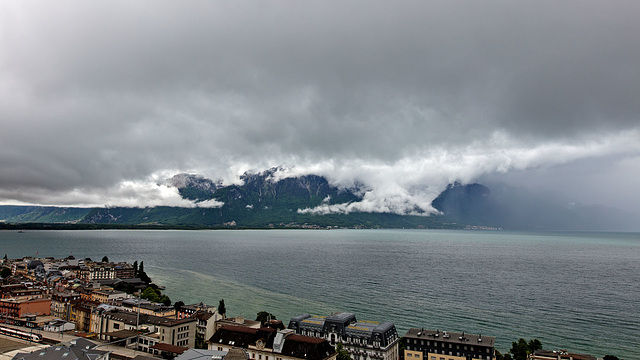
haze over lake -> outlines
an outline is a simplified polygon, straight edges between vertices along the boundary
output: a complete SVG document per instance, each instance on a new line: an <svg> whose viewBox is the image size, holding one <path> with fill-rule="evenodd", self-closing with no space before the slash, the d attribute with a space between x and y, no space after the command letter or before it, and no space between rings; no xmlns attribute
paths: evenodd
<svg viewBox="0 0 640 360"><path fill-rule="evenodd" d="M410 326L497 336L497 348L503 352L519 337L540 339L545 348L589 353L600 357L610 353L628 359L640 357L636 339L640 322L639 278L640 274L640 233L567 233L545 234L502 232L411 230L343 230L321 231L288 230L224 231L139 231L105 230L101 231L58 231L0 232L2 249L11 259L30 255L61 257L71 255L98 260L106 255L112 261L144 261L145 269L157 284L165 286L172 301L203 302L214 305L224 298L230 316L253 318L258 311L267 310L287 324L290 317L302 313L325 315L339 311L353 312L360 320L394 321L401 336Z"/></svg>

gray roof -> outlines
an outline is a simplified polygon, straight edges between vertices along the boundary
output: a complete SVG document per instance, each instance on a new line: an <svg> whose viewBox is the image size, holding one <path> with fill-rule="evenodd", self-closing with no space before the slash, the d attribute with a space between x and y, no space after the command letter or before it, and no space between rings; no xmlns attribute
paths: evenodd
<svg viewBox="0 0 640 360"><path fill-rule="evenodd" d="M189 349L175 358L175 360L211 360L222 359L227 355L227 351L222 351L202 349Z"/></svg>
<svg viewBox="0 0 640 360"><path fill-rule="evenodd" d="M175 326L181 324L198 321L195 318L173 319L145 314L139 314L139 318L137 312L132 312L116 310L104 311L101 316L131 325L140 324L149 324L161 326Z"/></svg>
<svg viewBox="0 0 640 360"><path fill-rule="evenodd" d="M408 339L435 340L446 343L472 345L494 347L495 343L495 337L491 336L478 335L472 334L434 330L412 328L407 331L407 333L402 337Z"/></svg>
<svg viewBox="0 0 640 360"><path fill-rule="evenodd" d="M225 359L223 360L246 360L249 358L247 353L242 349L236 348L232 348L225 357Z"/></svg>
<svg viewBox="0 0 640 360"><path fill-rule="evenodd" d="M11 360L94 360L110 352L106 351L93 349L97 346L90 341L82 338L78 338L75 343L68 346L51 346L47 348L37 350L30 353L17 353Z"/></svg>
<svg viewBox="0 0 640 360"><path fill-rule="evenodd" d="M321 337L333 332L346 336L366 339L368 344L372 344L374 340L380 341L382 346L386 346L394 342L397 338L397 334L394 323L386 322L381 323L372 321L357 321L356 316L351 313L343 313L335 313L327 317L312 316L308 314L304 314L292 317L288 327L290 329L295 329L298 334L303 333L302 330L314 331L320 333Z"/></svg>

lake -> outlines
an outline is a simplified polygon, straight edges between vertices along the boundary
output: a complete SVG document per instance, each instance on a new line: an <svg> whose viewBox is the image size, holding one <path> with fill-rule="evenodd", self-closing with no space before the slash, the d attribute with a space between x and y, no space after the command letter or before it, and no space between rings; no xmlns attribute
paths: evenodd
<svg viewBox="0 0 640 360"><path fill-rule="evenodd" d="M1 252L12 258L27 256L88 257L99 260L106 255L112 261L144 261L145 270L173 301L202 302L217 306L219 299L225 299L228 315L254 318L259 310L269 311L287 324L290 317L302 313L322 315L343 311L355 313L359 320L393 321L402 336L410 326L496 336L497 349L503 352L519 337L540 339L545 348L587 353L600 357L610 353L626 359L640 358L640 233L524 233L500 231L396 230L241 230L185 231L97 230L93 231L0 231Z"/></svg>

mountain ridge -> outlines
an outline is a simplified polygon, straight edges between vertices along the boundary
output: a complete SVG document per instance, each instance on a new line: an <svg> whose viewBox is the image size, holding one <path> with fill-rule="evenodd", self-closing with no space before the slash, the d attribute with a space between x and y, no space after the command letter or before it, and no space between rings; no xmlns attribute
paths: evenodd
<svg viewBox="0 0 640 360"><path fill-rule="evenodd" d="M320 205L341 205L362 201L364 192L363 187L343 188L331 185L325 177L314 174L277 178L278 167L258 173L245 173L239 178L243 183L224 186L220 180L214 181L197 174L178 174L167 180L166 184L176 187L182 198L195 202L195 207L178 207L162 206L141 208L124 207L85 208L41 206L0 206L0 221L8 223L39 223L90 224L208 227L217 228L250 227L255 228L290 227L423 228L470 228L530 230L608 230L621 228L627 219L627 214L604 207L575 205L568 207L560 203L538 198L518 189L498 185L493 191L483 184L451 184L433 200L432 206L441 213L427 216L371 212L316 214L299 210L316 208ZM210 201L216 201L212 207Z"/></svg>

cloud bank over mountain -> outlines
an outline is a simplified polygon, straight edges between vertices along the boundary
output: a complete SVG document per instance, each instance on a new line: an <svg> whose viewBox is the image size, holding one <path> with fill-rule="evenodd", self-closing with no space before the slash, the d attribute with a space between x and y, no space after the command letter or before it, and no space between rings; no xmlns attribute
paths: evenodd
<svg viewBox="0 0 640 360"><path fill-rule="evenodd" d="M227 183L238 182L241 173L285 165L282 176L313 173L327 177L333 184L350 187L360 183L366 190L364 202L350 206L357 210L404 212L431 211L431 201L452 181L468 182L482 180L518 184L543 191L555 191L571 201L598 203L634 210L640 198L640 101L640 43L639 2L536 2L348 1L340 2L238 1L193 1L188 4L160 1L86 3L82 2L0 2L0 203L60 205L194 206L162 182L178 173L195 173Z"/></svg>

